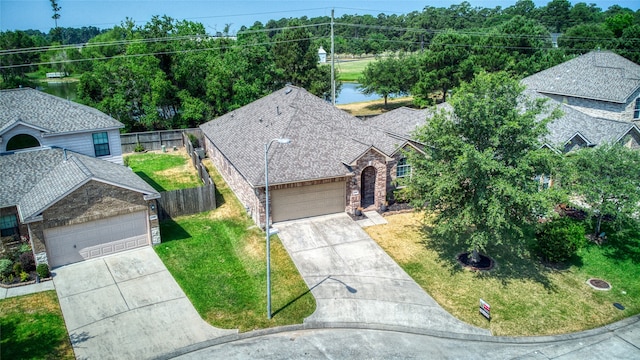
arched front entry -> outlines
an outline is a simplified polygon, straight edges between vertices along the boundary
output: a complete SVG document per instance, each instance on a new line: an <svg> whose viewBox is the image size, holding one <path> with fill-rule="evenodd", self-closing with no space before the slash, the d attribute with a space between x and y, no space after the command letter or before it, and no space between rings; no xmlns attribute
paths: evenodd
<svg viewBox="0 0 640 360"><path fill-rule="evenodd" d="M376 173L376 169L372 166L369 166L362 170L361 179L361 206L364 208L375 204Z"/></svg>
<svg viewBox="0 0 640 360"><path fill-rule="evenodd" d="M19 134L14 136L7 142L6 151L10 151L24 149L26 148L39 147L40 145L39 141L33 136L28 134Z"/></svg>

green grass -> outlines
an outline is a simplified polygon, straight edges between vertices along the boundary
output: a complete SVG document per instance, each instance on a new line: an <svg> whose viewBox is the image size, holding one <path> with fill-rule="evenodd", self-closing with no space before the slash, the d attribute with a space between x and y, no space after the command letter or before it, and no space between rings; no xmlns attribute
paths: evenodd
<svg viewBox="0 0 640 360"><path fill-rule="evenodd" d="M153 187L156 191L168 191L180 189L197 187L202 185L184 150L177 153L144 153L127 155L124 162L138 175Z"/></svg>
<svg viewBox="0 0 640 360"><path fill-rule="evenodd" d="M338 78L339 81L348 82L358 82L360 77L366 66L370 62L375 60L375 58L364 58L366 59L350 60L341 60L337 61L335 65L337 70Z"/></svg>
<svg viewBox="0 0 640 360"><path fill-rule="evenodd" d="M75 359L64 322L55 291L47 291L45 292L0 300L0 358L5 359Z"/></svg>
<svg viewBox="0 0 640 360"><path fill-rule="evenodd" d="M266 257L264 233L252 223L233 194L214 170L212 176L222 199L220 207L213 211L161 222L162 243L154 248L201 316L212 325L222 328L237 328L243 331L300 323L315 310L315 301L280 241L274 235L271 242L272 288L272 320L267 319L266 304Z"/></svg>
<svg viewBox="0 0 640 360"><path fill-rule="evenodd" d="M540 263L535 256L516 256L503 247L493 247L487 250L497 263L497 268L488 272L476 272L463 269L455 260L457 254L465 250L446 242L439 245L424 234L423 216L419 214L401 214L387 217L390 224L367 228L367 232L445 309L465 322L488 329L495 335L528 336L566 333L592 329L640 313L640 282L637 277L640 272L640 232L629 234L623 239L610 236L608 242L602 246L592 244L581 250L571 263L560 269L547 267ZM586 281L591 277L603 279L611 283L612 291L597 291L587 286ZM478 304L480 297L492 305L492 322L486 321L478 312ZM622 312L613 306L614 301L621 303L626 309ZM619 251L622 242L629 248Z"/></svg>

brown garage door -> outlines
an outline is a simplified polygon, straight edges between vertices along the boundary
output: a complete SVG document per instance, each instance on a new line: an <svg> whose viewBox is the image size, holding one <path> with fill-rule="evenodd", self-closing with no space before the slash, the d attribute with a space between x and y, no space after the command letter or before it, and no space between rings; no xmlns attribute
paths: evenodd
<svg viewBox="0 0 640 360"><path fill-rule="evenodd" d="M148 228L146 219L147 215L146 211L107 218L85 223L47 229L44 232L48 255L48 259L51 266L59 266L143 246L149 244Z"/></svg>
<svg viewBox="0 0 640 360"><path fill-rule="evenodd" d="M271 198L271 214L273 222L289 220L301 218L343 212L345 211L345 201L346 183L342 181L330 183L274 190L270 192Z"/></svg>

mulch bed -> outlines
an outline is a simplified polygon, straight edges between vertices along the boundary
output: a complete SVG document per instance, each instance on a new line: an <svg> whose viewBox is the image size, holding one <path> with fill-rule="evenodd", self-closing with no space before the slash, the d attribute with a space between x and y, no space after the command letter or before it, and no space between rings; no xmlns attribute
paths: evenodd
<svg viewBox="0 0 640 360"><path fill-rule="evenodd" d="M466 252L460 254L456 257L457 261L464 267L473 270L480 271L484 271L489 270L493 268L495 263L491 258L483 254L479 254L480 261L475 263L471 261L471 253Z"/></svg>

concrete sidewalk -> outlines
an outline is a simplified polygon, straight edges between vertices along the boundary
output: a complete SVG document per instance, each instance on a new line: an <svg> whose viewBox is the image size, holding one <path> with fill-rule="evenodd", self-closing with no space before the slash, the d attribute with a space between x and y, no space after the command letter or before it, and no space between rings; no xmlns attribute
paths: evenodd
<svg viewBox="0 0 640 360"><path fill-rule="evenodd" d="M44 291L53 290L55 289L53 281L49 280L43 282L26 285L9 288L0 287L0 299L10 298L13 297L27 295Z"/></svg>
<svg viewBox="0 0 640 360"><path fill-rule="evenodd" d="M176 349L218 337L237 333L237 330L226 330L214 328L205 322L199 315L152 248L142 248L65 266L54 269L54 282L68 332L77 358L82 359L146 359L156 357Z"/></svg>
<svg viewBox="0 0 640 360"><path fill-rule="evenodd" d="M355 323L400 326L412 328L424 328L455 333L476 334L489 334L488 330L473 327L458 320L444 310L409 276L346 214L337 214L307 219L279 223L275 225L279 230L279 236L316 300L317 306L316 310L312 315L305 319L305 323L337 323L344 324Z"/></svg>

